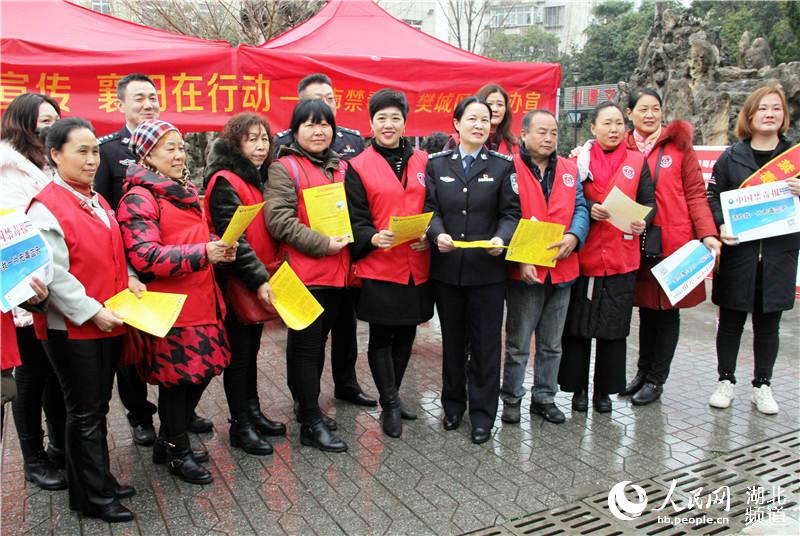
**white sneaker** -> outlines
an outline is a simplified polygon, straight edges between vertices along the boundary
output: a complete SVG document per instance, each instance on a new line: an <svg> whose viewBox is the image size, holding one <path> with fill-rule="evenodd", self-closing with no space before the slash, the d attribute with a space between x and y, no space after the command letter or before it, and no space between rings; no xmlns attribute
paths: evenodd
<svg viewBox="0 0 800 536"><path fill-rule="evenodd" d="M716 391L712 395L709 400L709 405L716 408L725 409L730 407L735 394L735 385L728 380L723 380L718 383Z"/></svg>
<svg viewBox="0 0 800 536"><path fill-rule="evenodd" d="M769 385L764 384L759 387L753 387L752 403L756 405L758 411L764 414L771 415L777 414L779 410L778 405L774 399L771 389Z"/></svg>

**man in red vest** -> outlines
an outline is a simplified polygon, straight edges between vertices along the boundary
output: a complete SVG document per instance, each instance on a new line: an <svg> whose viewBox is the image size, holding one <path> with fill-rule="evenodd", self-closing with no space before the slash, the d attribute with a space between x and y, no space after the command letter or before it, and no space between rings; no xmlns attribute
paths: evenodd
<svg viewBox="0 0 800 536"><path fill-rule="evenodd" d="M558 250L556 267L552 268L525 264L513 266L507 291L506 354L501 394L504 404L501 420L507 423L519 423L521 401L525 394L523 383L530 352L532 334L536 332L536 352L534 366L534 380L530 412L539 414L551 423L564 423L565 416L554 403L561 355L561 340L570 298L570 288L579 274L577 254L572 253L584 242L589 230L589 215L576 166L573 162L557 156L558 126L554 115L546 110L531 110L523 117L520 152L514 159L523 218L562 224L567 229L562 239L549 247Z"/></svg>

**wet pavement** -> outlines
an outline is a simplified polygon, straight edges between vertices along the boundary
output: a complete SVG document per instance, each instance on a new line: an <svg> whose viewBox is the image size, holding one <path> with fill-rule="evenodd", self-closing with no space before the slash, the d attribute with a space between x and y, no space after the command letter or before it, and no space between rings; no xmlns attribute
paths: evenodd
<svg viewBox="0 0 800 536"><path fill-rule="evenodd" d="M96 520L82 519L68 509L67 492L45 492L24 481L19 447L9 411L6 422L2 464L2 534L106 535L213 534L316 534L321 535L422 534L449 535L479 530L486 534L541 534L533 524L513 529L514 520L529 519L532 513L555 511L596 496L604 501L613 485L621 481L646 481L661 488L670 485L665 476L687 474L685 468L704 468L700 463L737 455L763 444L783 442L795 472L794 488L800 491L800 461L790 433L800 431L800 315L796 309L785 315L781 325L781 346L772 385L781 412L776 416L761 415L751 403L752 333L748 323L740 352L737 397L729 410L711 409L706 402L716 385L715 331L716 309L709 302L682 314L682 332L670 378L661 401L645 407L631 407L629 400L615 398L612 414L572 414L569 395L561 392L555 400L568 417L565 424L555 425L525 411L520 425L496 424L492 440L480 446L470 443L468 423L455 432L444 432L440 424L441 340L436 319L420 328L401 395L418 409L419 419L405 424L402 440L383 437L376 408L361 408L333 400L330 373L326 365L321 406L339 422L339 434L351 447L345 454L328 454L300 445L285 377L285 330L276 325L266 328L259 360L259 390L265 414L289 423L288 437L274 440L275 454L261 458L231 448L227 436L227 407L220 377L210 383L197 412L214 420L215 432L193 436L193 441L210 451L209 467L215 479L211 485L195 486L183 483L150 461L151 449L134 445L120 401L115 393L108 422L112 470L121 482L136 486L137 496L122 502L138 514L134 523L113 526ZM377 396L366 361L366 324L359 323L359 378L366 391ZM638 348L636 314L628 351L628 377L633 376ZM615 521L624 533L639 534L635 526ZM743 491L747 476L738 481L740 495ZM531 383L532 371L529 363L526 385ZM480 530L498 525L495 531Z"/></svg>

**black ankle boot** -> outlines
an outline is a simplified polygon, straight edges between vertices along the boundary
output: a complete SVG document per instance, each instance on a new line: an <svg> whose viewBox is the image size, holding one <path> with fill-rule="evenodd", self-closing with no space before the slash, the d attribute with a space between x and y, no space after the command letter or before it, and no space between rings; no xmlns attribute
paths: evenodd
<svg viewBox="0 0 800 536"><path fill-rule="evenodd" d="M385 434L394 438L399 438L402 433L402 418L400 406L383 410L381 414L382 427Z"/></svg>
<svg viewBox="0 0 800 536"><path fill-rule="evenodd" d="M168 468L170 473L177 476L182 480L188 483L201 485L211 483L213 480L211 473L195 461L190 450L188 436L184 435L181 437L175 438L167 443L168 463Z"/></svg>
<svg viewBox="0 0 800 536"><path fill-rule="evenodd" d="M64 449L56 446L52 443L49 443L46 449L46 454L49 459L54 466L55 467L62 470L65 469L65 453Z"/></svg>
<svg viewBox="0 0 800 536"><path fill-rule="evenodd" d="M63 472L55 467L43 451L37 453L28 455L23 463L25 480L33 483L44 490L52 491L63 490L67 488L67 483L66 478Z"/></svg>
<svg viewBox="0 0 800 536"><path fill-rule="evenodd" d="M588 397L586 389L582 389L573 393L572 402L572 410L579 412L588 412Z"/></svg>
<svg viewBox="0 0 800 536"><path fill-rule="evenodd" d="M327 428L320 417L308 424L301 424L300 437L301 444L318 448L319 450L333 452L343 452L347 451L348 447L346 443L335 435Z"/></svg>
<svg viewBox="0 0 800 536"><path fill-rule="evenodd" d="M265 416L261 410L258 399L247 401L248 407L248 415L250 421L257 431L259 433L268 436L284 436L286 433L286 428L285 424L279 422L273 421Z"/></svg>
<svg viewBox="0 0 800 536"><path fill-rule="evenodd" d="M158 437L153 445L152 456L152 462L159 465L167 463L168 459L167 448L167 443L162 437ZM201 449L191 449L193 459L198 463L206 463L209 459L209 455L207 450Z"/></svg>
<svg viewBox="0 0 800 536"><path fill-rule="evenodd" d="M232 447L240 448L249 454L258 455L268 455L273 453L273 449L270 443L259 435L252 423L244 418L237 419L230 419L229 439Z"/></svg>
<svg viewBox="0 0 800 536"><path fill-rule="evenodd" d="M595 392L593 395L593 405L595 410L599 413L610 413L612 410L612 402L608 394Z"/></svg>

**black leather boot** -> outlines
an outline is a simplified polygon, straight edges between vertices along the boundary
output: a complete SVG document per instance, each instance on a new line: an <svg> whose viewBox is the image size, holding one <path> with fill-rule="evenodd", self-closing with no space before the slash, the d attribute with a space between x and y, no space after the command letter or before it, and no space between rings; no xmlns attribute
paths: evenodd
<svg viewBox="0 0 800 536"><path fill-rule="evenodd" d="M382 409L381 417L382 427L385 434L395 438L400 437L402 433L402 419L399 395L395 380L395 368L392 356L391 348L381 348L376 350L372 348L368 353L368 359L373 378L379 393L379 398Z"/></svg>
<svg viewBox="0 0 800 536"><path fill-rule="evenodd" d="M312 446L322 451L337 452L345 452L348 448L347 444L342 440L333 434L323 422L320 417L310 423L301 425L300 436L301 445Z"/></svg>
<svg viewBox="0 0 800 536"><path fill-rule="evenodd" d="M152 463L160 465L168 462L167 443L163 437L158 437L153 445L152 458ZM209 461L209 455L207 450L201 449L191 449L193 459L198 463L203 463Z"/></svg>
<svg viewBox="0 0 800 536"><path fill-rule="evenodd" d="M610 413L613 407L612 402L608 394L595 392L593 395L593 405L595 410L599 413Z"/></svg>
<svg viewBox="0 0 800 536"><path fill-rule="evenodd" d="M230 419L229 439L232 447L240 448L249 454L258 455L268 455L273 453L273 449L270 443L258 434L253 424L244 415L239 419Z"/></svg>
<svg viewBox="0 0 800 536"><path fill-rule="evenodd" d="M168 459L168 468L170 473L177 476L182 480L188 483L201 485L210 483L214 480L210 472L196 462L192 456L188 436L185 434L168 441L167 445Z"/></svg>
<svg viewBox="0 0 800 536"><path fill-rule="evenodd" d="M620 392L620 396L630 396L634 395L644 386L646 378L646 374L640 370L637 370L635 377L628 383L622 392Z"/></svg>
<svg viewBox="0 0 800 536"><path fill-rule="evenodd" d="M323 414L322 417L323 422L327 428L331 431L336 431L338 427L338 423L332 418L328 416ZM295 417L297 423L302 423L301 412L299 402L295 401L293 405L293 409Z"/></svg>
<svg viewBox="0 0 800 536"><path fill-rule="evenodd" d="M53 491L62 490L67 488L67 483L65 475L61 470L56 468L47 456L43 450L38 452L26 455L23 462L25 480L33 483L44 490Z"/></svg>
<svg viewBox="0 0 800 536"><path fill-rule="evenodd" d="M250 421L257 431L262 434L268 436L284 436L286 433L286 428L285 424L271 420L265 416L261 410L258 399L248 400L248 412Z"/></svg>
<svg viewBox="0 0 800 536"><path fill-rule="evenodd" d="M390 409L384 409L381 414L382 427L385 434L394 438L399 438L402 434L402 427L403 429L401 411L399 405L398 406Z"/></svg>

